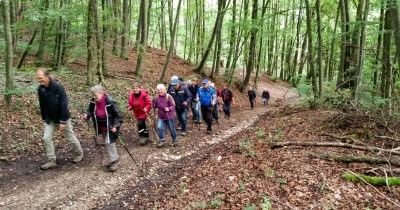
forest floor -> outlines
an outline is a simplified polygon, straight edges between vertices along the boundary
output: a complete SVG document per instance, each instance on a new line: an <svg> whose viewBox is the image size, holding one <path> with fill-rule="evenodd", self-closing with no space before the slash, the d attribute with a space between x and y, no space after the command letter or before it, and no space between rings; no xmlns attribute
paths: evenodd
<svg viewBox="0 0 400 210"><path fill-rule="evenodd" d="M270 148L271 143L288 142L335 142L346 136L361 145L388 146L400 146L394 141L374 138L375 136L394 135L399 124L379 124L377 120L365 118L361 115L332 110L310 110L301 106L298 98L284 82L273 82L264 76L259 83L259 89L267 88L272 96L271 104L264 108L259 99L254 110L248 108L246 97L235 90L236 102L231 119L225 119L221 113L220 125L214 125L213 135L206 135L205 124L198 127L189 120L188 136L179 137L179 146L175 148L167 146L158 149L153 142L145 146L138 146L134 120L128 113L125 120L122 137L138 164L133 161L120 144L121 165L116 173L106 173L101 166L104 152L102 146L94 146L92 126L78 120L78 115L87 104L89 97L83 74L84 64L78 61L70 67L75 70L62 72L57 75L66 87L70 100L70 105L76 132L85 152L84 161L78 164L71 164L72 147L58 133L56 137L58 152L58 167L52 170L40 171L39 166L45 159L40 138L42 133L35 92L29 93L17 98L18 107L13 109L0 104L2 125L0 152L0 209L213 209L272 209L313 209L399 209L400 191L398 187L372 187L363 183L354 183L343 180L340 175L348 170L357 173L371 172L381 175L385 171L390 176L400 176L394 166L390 168L362 163L347 164L310 158L309 154L329 152L389 157L385 153L365 152L339 148L317 147L286 147L274 150ZM110 94L124 106L132 77L130 72L134 69L135 56L131 51L128 62L110 57L109 62L113 77L107 79ZM144 67L146 87L153 87L159 74L155 69L161 69L165 52L150 48ZM194 77L190 70L193 66L174 56L167 75L177 74L186 77ZM17 72L20 85L33 90L33 72Z"/></svg>

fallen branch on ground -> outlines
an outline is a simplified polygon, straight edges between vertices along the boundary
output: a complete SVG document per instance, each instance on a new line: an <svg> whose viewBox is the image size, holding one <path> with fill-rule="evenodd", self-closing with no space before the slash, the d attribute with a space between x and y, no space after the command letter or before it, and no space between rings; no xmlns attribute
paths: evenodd
<svg viewBox="0 0 400 210"><path fill-rule="evenodd" d="M391 203L398 207L400 207L400 205L397 203L393 201L388 197L381 192L375 187L369 183L364 179L355 173L349 170L347 170L350 174L355 176L357 177L363 182L367 184L373 188L379 195Z"/></svg>
<svg viewBox="0 0 400 210"><path fill-rule="evenodd" d="M314 158L318 158L326 160L333 160L338 162L349 163L355 162L359 163L380 164L387 164L389 163L394 166L400 166L400 160L394 159L387 159L375 157L365 156L357 156L341 154L329 153L310 153L309 156Z"/></svg>
<svg viewBox="0 0 400 210"><path fill-rule="evenodd" d="M383 139L390 140L398 142L400 142L400 140L398 139L387 136L375 136L375 138Z"/></svg>
<svg viewBox="0 0 400 210"><path fill-rule="evenodd" d="M385 149L377 147L369 146L362 146L344 143L336 142L281 142L279 143L271 143L270 145L271 149L281 148L287 146L306 146L327 147L339 147L348 148L366 151L377 152L384 152L393 154L398 155L400 155L400 151Z"/></svg>
<svg viewBox="0 0 400 210"><path fill-rule="evenodd" d="M364 181L372 185L377 186L387 186L385 185L392 186L399 186L400 184L400 177L389 177L371 176L364 175L360 174L361 175L354 174L347 172L342 175L342 178L348 181L355 182L359 182Z"/></svg>

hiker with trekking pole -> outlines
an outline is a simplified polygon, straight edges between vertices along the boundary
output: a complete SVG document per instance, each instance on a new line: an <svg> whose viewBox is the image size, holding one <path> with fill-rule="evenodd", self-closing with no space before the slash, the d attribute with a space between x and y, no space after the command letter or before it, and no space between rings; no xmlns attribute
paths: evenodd
<svg viewBox="0 0 400 210"><path fill-rule="evenodd" d="M82 119L87 120L92 119L94 126L95 131L97 136L101 135L103 137L105 144L105 150L107 154L108 158L105 163L103 163L106 168L109 172L115 172L118 168L119 160L119 156L117 150L116 142L119 136L120 130L121 125L123 121L122 119L122 115L115 101L111 97L107 95L105 89L100 85L96 85L89 89L93 95L93 97L90 101L89 106L86 112L82 115Z"/></svg>
<svg viewBox="0 0 400 210"><path fill-rule="evenodd" d="M128 110L133 112L134 117L137 119L137 123L139 140L139 144L142 146L148 143L149 139L149 135L148 130L146 124L146 120L150 111L151 107L151 102L149 97L146 91L141 88L139 82L134 82L133 85L133 92L130 93L128 100Z"/></svg>

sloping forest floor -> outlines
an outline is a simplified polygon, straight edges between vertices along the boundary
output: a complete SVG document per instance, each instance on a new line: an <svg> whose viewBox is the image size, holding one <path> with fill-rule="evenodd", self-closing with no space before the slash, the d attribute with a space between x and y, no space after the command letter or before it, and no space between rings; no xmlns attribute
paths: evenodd
<svg viewBox="0 0 400 210"><path fill-rule="evenodd" d="M42 128L36 96L34 72L30 70L17 72L18 85L27 92L16 98L14 107L7 107L0 100L0 120L2 129L0 136L0 209L380 209L400 209L400 191L398 187L372 187L363 183L354 183L343 180L340 176L347 171L380 175L399 176L398 166L373 165L362 163L342 163L312 158L311 153L335 153L378 156L388 159L397 158L393 154L361 151L334 147L287 147L271 149L272 143L297 142L343 142L389 148L400 146L396 137L399 121L369 116L362 113L344 112L337 110L310 110L300 105L298 98L284 82L273 82L264 76L259 83L260 89L267 88L272 94L272 103L267 107L263 107L259 99L254 110L249 109L246 97L235 90L236 103L230 120L221 117L220 125L214 125L214 135L205 135L205 125L197 126L189 120L188 136L178 138L180 143L177 148L167 147L159 149L152 143L140 148L137 142L135 123L130 113L126 113L125 102L129 91L136 59L134 52L129 52L129 60L125 61L109 56L108 63L111 76L106 81L109 92L119 103L125 114L122 137L138 164L134 163L120 144L119 151L122 160L118 172L108 174L100 167L104 152L102 146L95 146L92 127L79 119L79 115L86 107L90 98L88 88L85 84L85 65L83 61L76 61L65 70L55 74L67 89L74 126L85 152L84 162L71 165L72 148L60 133L56 135L59 166L53 170L40 171L39 166L45 159L41 140ZM154 89L165 59L165 51L148 48L143 69L143 80L147 89ZM201 76L191 73L192 66L174 55L171 61L166 80L174 74L188 78ZM154 126L154 120L149 120L150 127ZM217 80L217 85L223 84Z"/></svg>

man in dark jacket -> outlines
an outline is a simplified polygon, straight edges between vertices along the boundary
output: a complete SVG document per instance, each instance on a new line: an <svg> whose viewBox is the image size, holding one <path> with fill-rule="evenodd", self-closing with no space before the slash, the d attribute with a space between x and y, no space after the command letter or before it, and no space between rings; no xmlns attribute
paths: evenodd
<svg viewBox="0 0 400 210"><path fill-rule="evenodd" d="M175 108L177 116L177 118L180 124L181 128L181 135L184 136L186 135L187 120L188 108L190 106L192 99L192 95L187 87L183 86L181 82L177 79L175 79L171 81L171 86L173 86L175 91L171 92L172 97L173 96L175 104Z"/></svg>
<svg viewBox="0 0 400 210"><path fill-rule="evenodd" d="M232 91L230 90L226 84L225 84L223 89L221 91L221 95L223 103L223 109L225 114L225 118L228 118L229 120L230 116L231 104L235 103L234 102L234 99Z"/></svg>
<svg viewBox="0 0 400 210"><path fill-rule="evenodd" d="M256 97L256 93L251 86L250 86L248 90L248 95L251 107L252 110L254 107L254 105Z"/></svg>
<svg viewBox="0 0 400 210"><path fill-rule="evenodd" d="M270 98L270 94L268 90L266 89L264 89L262 93L262 99L265 107L266 106L268 105L268 102Z"/></svg>
<svg viewBox="0 0 400 210"><path fill-rule="evenodd" d="M188 88L192 95L191 108L194 122L199 123L200 123L201 120L200 117L201 114L200 109L196 109L196 106L199 107L198 105L199 101L195 99L199 88L198 84L197 79L194 79L189 86L189 88Z"/></svg>
<svg viewBox="0 0 400 210"><path fill-rule="evenodd" d="M70 113L68 109L68 100L63 87L60 83L51 78L48 71L44 69L38 69L36 72L36 76L39 83L38 92L39 101L42 119L45 123L45 126L43 139L48 161L40 167L44 170L56 167L56 156L54 147L54 143L52 139L55 131L57 127L63 132L65 137L74 145L76 155L73 161L75 164L83 160L83 151L79 142L74 134L72 125L70 119Z"/></svg>

